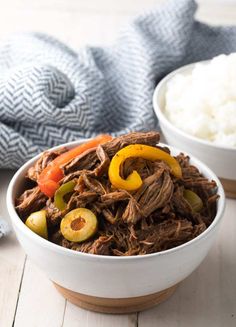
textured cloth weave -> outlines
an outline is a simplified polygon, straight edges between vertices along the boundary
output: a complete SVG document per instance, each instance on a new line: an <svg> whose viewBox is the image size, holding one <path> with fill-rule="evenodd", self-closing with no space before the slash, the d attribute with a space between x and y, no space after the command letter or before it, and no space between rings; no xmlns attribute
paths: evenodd
<svg viewBox="0 0 236 327"><path fill-rule="evenodd" d="M102 132L111 133L116 135L133 130L141 130L154 129L158 126L152 107L152 94L157 83L164 75L180 66L188 63L210 58L218 54L236 51L236 28L230 27L211 27L195 21L194 16L197 7L195 2L191 0L171 0L166 5L136 18L124 29L119 38L112 47L87 47L82 49L77 53L55 39L44 34L24 34L14 35L0 46L0 168L16 168L35 155L45 149L62 143L90 137Z"/></svg>
<svg viewBox="0 0 236 327"><path fill-rule="evenodd" d="M10 232L10 228L8 223L0 217L0 238L4 236L7 236Z"/></svg>

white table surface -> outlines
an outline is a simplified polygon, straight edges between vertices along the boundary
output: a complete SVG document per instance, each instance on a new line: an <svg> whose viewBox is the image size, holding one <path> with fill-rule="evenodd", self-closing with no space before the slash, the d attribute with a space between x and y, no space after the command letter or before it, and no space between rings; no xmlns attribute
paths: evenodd
<svg viewBox="0 0 236 327"><path fill-rule="evenodd" d="M181 284L171 299L157 307L138 314L124 315L107 315L89 312L81 309L64 300L44 274L28 260L18 243L13 233L9 237L0 240L0 327L14 326L19 327L57 327L61 326L96 327L192 327L230 327L236 326L236 219L236 201L228 199L224 218L218 238L208 256L197 270ZM117 1L101 0L40 0L10 0L1 2L0 21L0 38L11 32L36 30L46 32L58 37L75 48L85 44L109 44L117 34L121 25L130 19L133 15L146 9L157 3L164 2L159 0L121 0ZM197 16L202 20L215 24L221 23L230 24L236 24L236 1L230 0L200 0L201 5ZM6 189L13 172L5 170L0 172L0 215L9 220L5 204Z"/></svg>

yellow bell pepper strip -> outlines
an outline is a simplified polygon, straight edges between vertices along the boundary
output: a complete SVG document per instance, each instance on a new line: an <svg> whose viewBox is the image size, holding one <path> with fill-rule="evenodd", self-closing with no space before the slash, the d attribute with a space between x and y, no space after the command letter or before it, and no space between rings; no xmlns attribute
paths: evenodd
<svg viewBox="0 0 236 327"><path fill-rule="evenodd" d="M142 180L138 172L134 170L126 179L121 178L120 173L120 168L122 163L127 159L133 157L140 157L152 161L159 160L163 160L168 164L171 169L172 174L178 178L182 178L182 173L181 168L179 164L176 159L164 151L154 147L146 145L138 144L133 144L135 145L130 145L123 148L115 154L111 161L108 172L109 178L111 183L114 187L131 191L137 190L142 184Z"/></svg>
<svg viewBox="0 0 236 327"><path fill-rule="evenodd" d="M186 200L190 205L194 213L201 211L201 210L203 207L203 203L200 197L194 192L190 190L186 189L183 191L183 195Z"/></svg>
<svg viewBox="0 0 236 327"><path fill-rule="evenodd" d="M67 194L72 192L73 191L76 184L73 180L72 180L68 182L64 184L63 183L55 193L54 198L54 205L61 211L65 209L67 204L65 200L64 201L64 196Z"/></svg>
<svg viewBox="0 0 236 327"><path fill-rule="evenodd" d="M25 223L27 227L31 229L33 232L46 239L48 239L48 233L46 217L46 210L41 210L30 214Z"/></svg>
<svg viewBox="0 0 236 327"><path fill-rule="evenodd" d="M74 242L82 242L86 240L95 234L97 230L97 226L98 224L97 219L93 212L91 210L84 208L78 208L71 211L67 214L65 216L62 220L60 225L60 229L63 236L68 240Z"/></svg>

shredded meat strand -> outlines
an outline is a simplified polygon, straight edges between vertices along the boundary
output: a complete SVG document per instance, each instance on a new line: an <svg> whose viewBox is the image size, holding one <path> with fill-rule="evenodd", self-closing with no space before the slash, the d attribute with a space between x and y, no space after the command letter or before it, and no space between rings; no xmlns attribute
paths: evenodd
<svg viewBox="0 0 236 327"><path fill-rule="evenodd" d="M34 166L30 167L26 175L26 177L34 181L37 181L39 176L43 169L47 167L47 165L51 162L57 157L61 154L68 150L65 148L61 148L61 149L54 151L45 151L42 155L37 161Z"/></svg>
<svg viewBox="0 0 236 327"><path fill-rule="evenodd" d="M41 209L45 206L47 199L47 198L40 190L38 186L37 186L33 188L25 191L20 197L16 199L16 209L18 213L23 220L33 212L37 211Z"/></svg>

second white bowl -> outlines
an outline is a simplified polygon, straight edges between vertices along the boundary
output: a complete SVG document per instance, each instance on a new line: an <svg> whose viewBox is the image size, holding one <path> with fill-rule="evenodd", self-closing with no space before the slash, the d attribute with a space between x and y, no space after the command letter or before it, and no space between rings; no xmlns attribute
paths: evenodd
<svg viewBox="0 0 236 327"><path fill-rule="evenodd" d="M169 144L178 148L182 149L188 153L192 154L204 162L221 178L224 185L228 191L232 196L236 195L236 171L235 167L236 159L236 149L231 147L223 146L219 146L186 133L173 125L167 118L164 112L165 108L165 96L168 82L177 74L189 74L193 69L196 64L191 64L180 68L167 75L156 87L153 97L153 107L159 121L160 126L164 136L168 143ZM203 63L207 63L207 61Z"/></svg>

